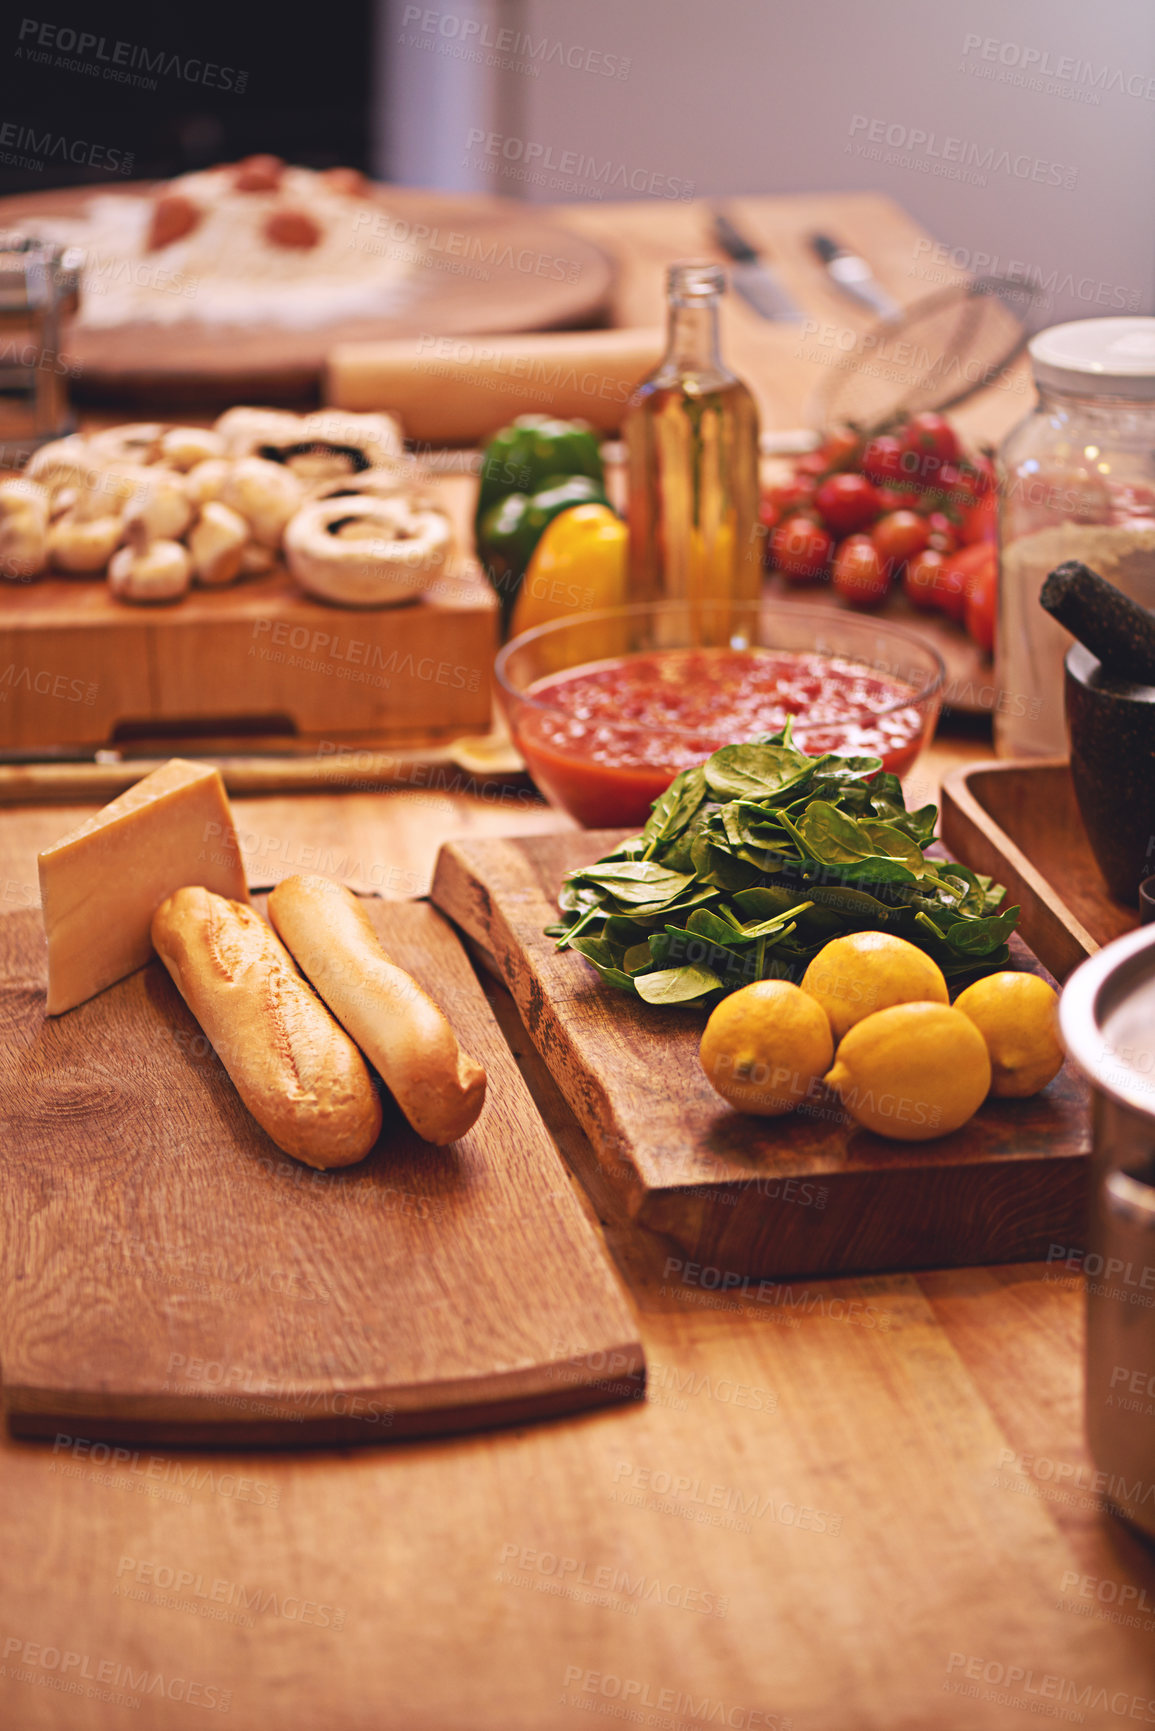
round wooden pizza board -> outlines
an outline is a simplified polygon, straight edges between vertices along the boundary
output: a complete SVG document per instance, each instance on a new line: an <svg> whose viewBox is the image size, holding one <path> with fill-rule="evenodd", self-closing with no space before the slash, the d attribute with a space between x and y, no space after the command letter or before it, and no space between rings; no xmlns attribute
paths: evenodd
<svg viewBox="0 0 1155 1731"><path fill-rule="evenodd" d="M495 198L457 196L382 185L373 192L392 225L364 224L366 244L388 244L389 237L405 235L422 239L425 263L412 273L404 302L380 318L338 320L303 331L273 326L232 326L189 319L166 325L142 323L93 330L75 322L63 345L73 369L72 394L91 400L162 399L168 404L295 400L315 395L328 352L335 342L365 338L405 338L563 329L597 324L606 314L614 273L610 258L594 243L537 217L531 207ZM0 227L34 227L37 218L80 215L95 189L86 187L0 198ZM120 193L127 198L151 197L153 185L137 182Z"/></svg>

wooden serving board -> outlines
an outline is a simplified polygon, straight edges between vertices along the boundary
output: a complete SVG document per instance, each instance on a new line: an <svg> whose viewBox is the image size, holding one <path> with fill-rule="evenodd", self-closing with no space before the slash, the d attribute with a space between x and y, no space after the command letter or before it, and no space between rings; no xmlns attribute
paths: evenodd
<svg viewBox="0 0 1155 1731"><path fill-rule="evenodd" d="M1139 926L1138 912L1112 899L1093 855L1078 808L1066 759L977 763L955 771L942 784L941 835L954 854L1008 886L1008 903L1022 906L1021 932L1036 954L1060 981L1099 947Z"/></svg>
<svg viewBox="0 0 1155 1731"><path fill-rule="evenodd" d="M439 857L431 897L490 957L518 1005L527 1030L596 1150L605 1179L622 1195L634 1220L676 1239L706 1287L732 1291L748 1277L776 1278L1003 1262L1045 1257L1050 1244L1078 1242L1084 1219L1089 1127L1086 1089L1069 1064L1041 1095L1027 1101L990 1101L960 1132L921 1144L884 1140L853 1125L833 1098L819 1102L814 1115L762 1120L731 1111L708 1084L697 1055L705 1014L699 1010L655 1010L605 986L582 957L557 950L542 928L556 919L556 895L564 873L603 856L626 832L606 831L449 843ZM1015 940L1015 965L1043 971L1025 946Z"/></svg>
<svg viewBox="0 0 1155 1731"><path fill-rule="evenodd" d="M0 749L110 745L117 737L253 732L337 743L372 736L384 742L434 741L487 730L491 712L491 672L498 644L497 605L475 559L459 551L444 575L411 604L382 609L338 607L312 600L284 569L221 589L193 588L181 602L166 606L127 605L114 598L104 577L49 576L32 582L0 584ZM436 477L427 486L453 518L459 548L470 546L468 516L476 484L468 477Z"/></svg>
<svg viewBox="0 0 1155 1731"><path fill-rule="evenodd" d="M281 1153L249 1115L158 961L62 1018L44 1018L45 951L40 918L34 911L0 917L0 1072L6 1077L0 1122L5 1164L0 1241L0 1365L4 1409L14 1433L184 1444L280 1444L370 1442L521 1421L640 1395L645 1367L630 1309L455 935L428 904L364 903L388 950L435 995L489 1075L488 1103L472 1133L445 1150L420 1143L388 1100L382 1140L361 1165L320 1174Z"/></svg>
<svg viewBox="0 0 1155 1731"><path fill-rule="evenodd" d="M383 317L335 320L303 330L264 325L228 326L188 318L168 325L144 324L102 328L73 324L64 347L74 373L74 393L90 399L160 402L167 412L175 405L299 400L316 395L328 351L338 341L560 329L599 322L608 307L614 266L596 242L568 231L517 201L386 186L373 189L385 222L380 236L371 222L350 228L350 244L383 249L395 234L405 238L424 227L423 264L411 272L403 295ZM0 227L35 227L36 218L81 216L94 190L82 187L0 198ZM140 182L122 191L125 198L153 197L154 184Z"/></svg>

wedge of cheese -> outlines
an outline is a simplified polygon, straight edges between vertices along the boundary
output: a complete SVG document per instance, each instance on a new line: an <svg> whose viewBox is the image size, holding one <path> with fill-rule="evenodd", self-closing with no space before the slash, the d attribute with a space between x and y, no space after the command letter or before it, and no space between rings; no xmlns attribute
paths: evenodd
<svg viewBox="0 0 1155 1731"><path fill-rule="evenodd" d="M39 875L48 949L48 1015L68 1011L147 963L154 956L149 925L158 906L178 888L196 884L236 901L248 902L247 886L233 820L223 782L214 768L175 758L134 785L39 856Z"/></svg>

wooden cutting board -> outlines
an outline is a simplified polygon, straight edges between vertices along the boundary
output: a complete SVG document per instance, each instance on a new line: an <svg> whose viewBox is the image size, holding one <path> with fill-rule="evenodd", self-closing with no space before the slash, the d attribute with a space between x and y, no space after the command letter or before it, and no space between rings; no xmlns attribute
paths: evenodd
<svg viewBox="0 0 1155 1731"><path fill-rule="evenodd" d="M497 602L472 553L471 513L477 485L470 476L431 476L426 486L454 522L457 546L449 565L424 594L404 606L373 609L327 605L306 595L285 568L220 589L194 587L179 603L163 606L129 605L114 599L104 576L47 576L33 582L0 584L0 749L34 749L49 746L101 747L123 738L213 734L287 736L316 745L373 737L386 743L432 741L488 729L491 711L491 672L498 644Z"/></svg>
<svg viewBox="0 0 1155 1731"><path fill-rule="evenodd" d="M5 1165L0 1242L0 1366L4 1408L14 1433L167 1443L281 1444L370 1442L519 1421L640 1396L645 1366L631 1311L456 937L427 903L364 903L388 950L436 996L490 1076L487 1105L472 1133L445 1150L420 1143L388 1100L382 1139L363 1164L325 1175L282 1155L246 1111L159 961L62 1018L44 1018L45 948L38 913L0 917L0 1072L6 1077L0 1127Z"/></svg>
<svg viewBox="0 0 1155 1731"><path fill-rule="evenodd" d="M732 1112L708 1084L697 1057L705 1015L701 1010L654 1009L606 987L581 956L557 950L542 928L557 919L556 896L564 872L603 856L626 832L584 832L524 838L463 841L442 848L431 894L434 901L490 956L517 1003L530 1036L593 1144L607 1180L619 1191L636 1221L673 1237L693 1266L692 1281L708 1289L733 1290L749 1280L1044 1259L1051 1243L1081 1243L1090 1135L1086 1089L1069 1064L1042 1094L1027 1101L991 1101L959 1132L920 1145L882 1139L851 1124L833 1099L819 1102L815 1115L763 1120ZM1024 945L1015 940L1015 965L1043 971Z"/></svg>
<svg viewBox="0 0 1155 1731"><path fill-rule="evenodd" d="M73 324L61 348L72 369L72 394L90 399L158 402L167 414L175 404L290 401L316 396L328 351L338 341L558 329L597 323L606 312L613 280L612 261L596 242L568 231L517 201L384 186L374 189L384 239L376 232L377 217L350 229L350 244L384 250L394 235L405 239L424 229L422 264L411 272L403 297L382 317L337 320L303 329L263 325L227 326L187 318L173 323L98 327ZM35 227L36 218L81 216L95 189L79 187L0 198L0 227ZM155 186L142 182L122 190L125 198L152 197Z"/></svg>

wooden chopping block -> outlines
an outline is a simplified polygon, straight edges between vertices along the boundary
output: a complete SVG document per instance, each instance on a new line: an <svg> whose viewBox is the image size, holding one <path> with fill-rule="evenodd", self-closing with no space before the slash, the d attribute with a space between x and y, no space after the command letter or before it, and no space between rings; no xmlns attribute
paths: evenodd
<svg viewBox="0 0 1155 1731"><path fill-rule="evenodd" d="M531 334L509 337L440 337L429 333L413 340L350 342L336 345L328 356L326 401L354 411L388 410L397 413L410 440L437 443L478 443L520 413L539 412L566 418L582 417L604 432L618 431L632 390L655 368L664 350L664 335L659 329L624 329L608 331Z"/></svg>

